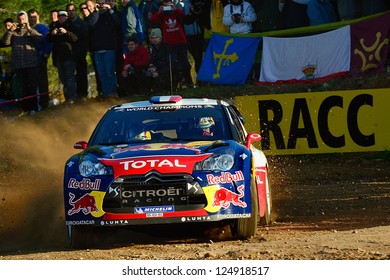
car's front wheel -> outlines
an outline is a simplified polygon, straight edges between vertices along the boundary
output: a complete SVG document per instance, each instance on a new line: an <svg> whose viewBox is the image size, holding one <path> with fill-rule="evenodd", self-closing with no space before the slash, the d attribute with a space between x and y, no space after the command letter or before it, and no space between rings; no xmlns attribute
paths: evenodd
<svg viewBox="0 0 390 280"><path fill-rule="evenodd" d="M256 185L254 179L251 179L251 217L247 218L242 218L238 219L231 224L231 230L234 238L241 239L247 239L254 236L256 234L259 217L259 206L257 196L257 190Z"/></svg>
<svg viewBox="0 0 390 280"><path fill-rule="evenodd" d="M272 198L271 187L269 183L268 176L268 172L266 172L265 175L265 194L266 198L265 201L264 218L263 216L260 220L260 224L262 225L269 226L272 224Z"/></svg>
<svg viewBox="0 0 390 280"><path fill-rule="evenodd" d="M93 227L85 225L69 225L68 228L68 233L70 241L70 247L74 249L83 249L90 248L93 244Z"/></svg>

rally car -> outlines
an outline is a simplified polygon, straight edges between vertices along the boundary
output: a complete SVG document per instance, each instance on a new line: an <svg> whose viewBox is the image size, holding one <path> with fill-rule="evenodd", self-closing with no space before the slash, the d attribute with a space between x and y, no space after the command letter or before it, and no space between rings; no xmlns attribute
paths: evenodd
<svg viewBox="0 0 390 280"><path fill-rule="evenodd" d="M94 227L173 223L184 223L225 221L230 224L234 238L245 239L255 235L258 223L261 218L268 225L271 219L271 196L267 173L267 160L263 152L253 146L253 142L262 140L258 133L247 133L243 125L244 119L235 106L221 100L193 98L183 98L179 96L156 96L147 101L141 101L114 106L108 110L97 125L88 142L82 141L75 143L74 148L83 150L66 161L64 176L64 199L66 223L72 247L87 247L91 245Z"/></svg>

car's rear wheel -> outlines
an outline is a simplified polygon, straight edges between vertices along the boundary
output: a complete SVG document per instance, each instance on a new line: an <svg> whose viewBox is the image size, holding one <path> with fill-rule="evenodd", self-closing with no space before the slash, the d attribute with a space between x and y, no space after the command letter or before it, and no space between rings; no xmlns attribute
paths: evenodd
<svg viewBox="0 0 390 280"><path fill-rule="evenodd" d="M259 219L259 206L257 196L257 191L256 184L253 178L251 181L251 212L251 217L247 218L242 218L238 219L231 224L231 230L234 238L241 239L247 239L254 236L256 233L258 223Z"/></svg>
<svg viewBox="0 0 390 280"><path fill-rule="evenodd" d="M68 232L70 240L70 247L74 249L83 249L90 248L93 244L93 227L85 225L76 225L78 226L71 225L73 226L68 226Z"/></svg>

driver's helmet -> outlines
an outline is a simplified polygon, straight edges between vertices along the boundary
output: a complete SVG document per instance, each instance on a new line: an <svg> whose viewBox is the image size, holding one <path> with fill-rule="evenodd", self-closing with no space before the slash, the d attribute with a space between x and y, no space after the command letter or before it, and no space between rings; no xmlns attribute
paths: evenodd
<svg viewBox="0 0 390 280"><path fill-rule="evenodd" d="M129 133L129 139L132 140L151 140L151 135L150 131L145 130L141 125L135 125L131 127Z"/></svg>
<svg viewBox="0 0 390 280"><path fill-rule="evenodd" d="M198 127L202 129L208 128L214 125L215 125L214 119L211 117L204 117L200 118L198 123Z"/></svg>

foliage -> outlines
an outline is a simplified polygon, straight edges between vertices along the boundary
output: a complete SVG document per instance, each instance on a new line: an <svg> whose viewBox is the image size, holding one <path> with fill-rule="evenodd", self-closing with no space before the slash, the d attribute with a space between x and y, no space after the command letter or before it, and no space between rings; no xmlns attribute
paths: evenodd
<svg viewBox="0 0 390 280"><path fill-rule="evenodd" d="M10 17L15 19L16 13L20 10L28 11L29 9L33 8L39 11L41 16L41 21L47 24L50 20L50 11L54 9L64 9L68 3L74 3L78 7L80 3L85 2L82 0L73 0L75 1L69 0L25 0L21 1L8 1L1 4L0 11L0 18L2 23L6 18ZM4 28L2 25L1 31L4 32ZM118 3L121 1L117 1Z"/></svg>

